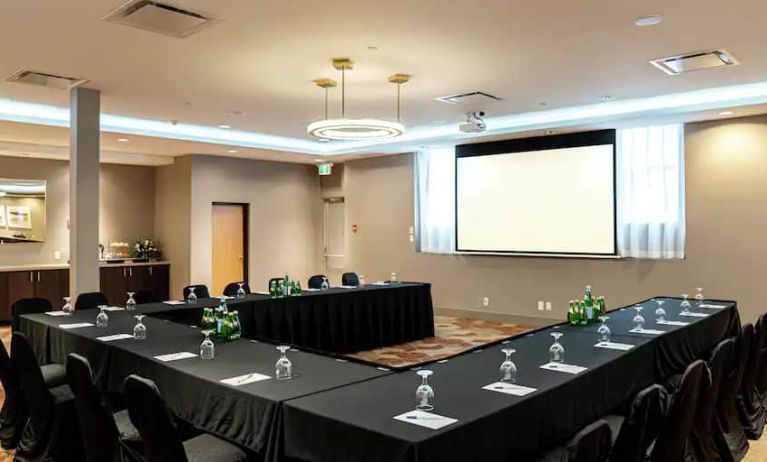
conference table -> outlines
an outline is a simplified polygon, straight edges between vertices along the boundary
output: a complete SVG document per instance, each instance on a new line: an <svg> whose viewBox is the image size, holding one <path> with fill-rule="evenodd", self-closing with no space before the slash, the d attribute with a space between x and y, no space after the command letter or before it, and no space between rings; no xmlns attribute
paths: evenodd
<svg viewBox="0 0 767 462"><path fill-rule="evenodd" d="M430 425L429 419L451 418L455 421L439 429L424 428L411 421L394 419L414 409L416 388L421 379L411 370L397 372L304 351L288 352L297 377L284 381L269 379L242 386L227 385L220 380L253 372L273 376L277 354L272 344L244 339L218 345L215 360L195 358L169 362L158 361L154 356L197 349L202 336L196 327L150 316L145 319L149 335L147 340L100 341L97 337L130 331L135 322L125 310L111 313L108 328L61 329L60 324L95 320L95 310L83 310L65 319L39 314L21 316L20 327L31 337L41 360L63 362L67 353L75 351L89 357L100 380L110 391L119 392L126 374L137 373L155 380L172 410L191 424L255 451L266 460L356 461L527 460L546 448L562 443L584 426L609 413L620 411L644 387L663 380L709 352L720 340L737 333L741 322L734 301L706 301L716 308L692 307L701 316L680 317L679 299L663 298L668 320L689 325L655 325L653 312L656 306L654 300L643 301L647 333L632 333L634 310L621 309L610 312L611 341L628 349L597 348L597 326L555 325L422 367L435 372L428 380L435 392L433 416L417 423ZM516 348L513 359L518 369L517 384L535 389L522 397L482 388L500 380L501 348ZM540 368L548 362L553 332L561 332L566 364L585 368L576 374Z"/></svg>

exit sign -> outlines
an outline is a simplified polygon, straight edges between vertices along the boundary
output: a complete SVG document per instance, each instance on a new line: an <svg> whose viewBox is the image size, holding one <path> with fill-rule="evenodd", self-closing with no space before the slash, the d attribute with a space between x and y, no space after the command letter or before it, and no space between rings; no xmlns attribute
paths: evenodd
<svg viewBox="0 0 767 462"><path fill-rule="evenodd" d="M318 164L318 169L319 175L324 176L331 175L332 171L332 163L321 163L323 164Z"/></svg>

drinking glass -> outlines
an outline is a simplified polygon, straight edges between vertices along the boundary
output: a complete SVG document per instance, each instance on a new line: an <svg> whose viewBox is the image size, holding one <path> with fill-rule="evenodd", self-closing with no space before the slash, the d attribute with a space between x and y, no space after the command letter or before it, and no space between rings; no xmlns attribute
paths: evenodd
<svg viewBox="0 0 767 462"><path fill-rule="evenodd" d="M105 310L106 306L102 305L98 307L100 311L96 318L96 326L99 327L107 327L108 325L108 316Z"/></svg>
<svg viewBox="0 0 767 462"><path fill-rule="evenodd" d="M197 303L198 299L195 293L195 289L194 287L190 287L189 289L189 293L187 297L187 303L192 304L193 304Z"/></svg>
<svg viewBox="0 0 767 462"><path fill-rule="evenodd" d="M358 283L360 287L364 286L365 284L365 279L364 275L360 274L358 277Z"/></svg>
<svg viewBox="0 0 767 462"><path fill-rule="evenodd" d="M609 343L611 338L611 332L610 328L606 325L606 321L610 318L606 316L599 316L601 323L597 331L600 337L601 342Z"/></svg>
<svg viewBox="0 0 767 462"><path fill-rule="evenodd" d="M516 350L511 348L505 348L501 350L506 356L504 362L500 365L501 379L502 382L512 383L516 382L517 369L516 365L512 362L511 358L512 354L516 352Z"/></svg>
<svg viewBox="0 0 767 462"><path fill-rule="evenodd" d="M430 404L430 399L434 398L435 394L432 388L428 383L428 377L432 375L434 371L428 370L417 370L417 374L421 377L422 381L416 391L416 409L423 411L430 411L434 409L433 404Z"/></svg>
<svg viewBox="0 0 767 462"><path fill-rule="evenodd" d="M562 363L564 362L564 355L565 351L563 345L558 341L562 337L563 333L559 332L554 332L550 334L554 339L554 342L549 349L550 357L551 362Z"/></svg>
<svg viewBox="0 0 767 462"><path fill-rule="evenodd" d="M656 322L660 323L665 322L666 318L666 312L663 306L665 302L666 301L660 300L656 300L658 307L655 312L656 320Z"/></svg>
<svg viewBox="0 0 767 462"><path fill-rule="evenodd" d="M644 328L645 319L644 318L641 314L643 307L640 305L635 305L634 308L636 310L636 314L633 319L635 326L634 328L640 330Z"/></svg>
<svg viewBox="0 0 767 462"><path fill-rule="evenodd" d="M292 365L291 361L287 358L286 353L290 347L286 345L281 345L276 347L279 352L280 350L280 356L276 364L276 378L279 380L286 380L292 378Z"/></svg>
<svg viewBox="0 0 767 462"><path fill-rule="evenodd" d="M142 323L142 319L143 319L145 315L136 315L133 317L137 320L137 324L133 327L133 333L134 339L141 340L145 340L147 336L147 330L146 326Z"/></svg>
<svg viewBox="0 0 767 462"><path fill-rule="evenodd" d="M704 298L704 294L703 293L704 289L703 287L699 287L697 288L696 289L696 293L695 298L698 302L698 304L701 304L703 302Z"/></svg>
<svg viewBox="0 0 767 462"><path fill-rule="evenodd" d="M237 283L239 287L236 293L236 297L239 298L245 298L246 296L246 292L244 288L244 282Z"/></svg>
<svg viewBox="0 0 767 462"><path fill-rule="evenodd" d="M126 302L126 309L127 311L131 311L135 310L137 304L135 298L134 299L135 292L127 292L128 298Z"/></svg>
<svg viewBox="0 0 767 462"><path fill-rule="evenodd" d="M687 314L690 312L689 309L691 306L691 304L688 299L689 295L687 294L682 294L683 300L680 305L682 309L680 313L681 314Z"/></svg>
<svg viewBox="0 0 767 462"><path fill-rule="evenodd" d="M200 357L203 359L214 359L215 355L215 345L210 338L210 332L204 331L204 339L200 345Z"/></svg>
<svg viewBox="0 0 767 462"><path fill-rule="evenodd" d="M324 276L321 285L321 290L328 290L329 288L329 283L327 278L325 277Z"/></svg>
<svg viewBox="0 0 767 462"><path fill-rule="evenodd" d="M397 279L396 272L392 272L390 276L390 278L389 282L392 284L393 284L397 283Z"/></svg>
<svg viewBox="0 0 767 462"><path fill-rule="evenodd" d="M65 302L63 306L62 311L69 313L71 313L74 311L71 302L71 297L66 296L68 297L63 297L64 302Z"/></svg>

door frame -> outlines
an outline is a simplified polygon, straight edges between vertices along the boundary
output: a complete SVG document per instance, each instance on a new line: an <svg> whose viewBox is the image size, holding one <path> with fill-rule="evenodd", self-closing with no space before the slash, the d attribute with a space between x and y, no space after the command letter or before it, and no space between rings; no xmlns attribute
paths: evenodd
<svg viewBox="0 0 767 462"><path fill-rule="evenodd" d="M242 208L243 216L243 282L250 284L249 283L249 227L250 205L249 203L229 202L222 202L212 201L211 218L213 214L213 207L220 205L223 206L238 206Z"/></svg>

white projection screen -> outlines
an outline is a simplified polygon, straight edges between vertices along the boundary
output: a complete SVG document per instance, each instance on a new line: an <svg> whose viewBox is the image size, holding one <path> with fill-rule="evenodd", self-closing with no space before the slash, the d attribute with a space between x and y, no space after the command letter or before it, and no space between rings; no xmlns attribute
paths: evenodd
<svg viewBox="0 0 767 462"><path fill-rule="evenodd" d="M615 130L601 131L459 146L456 150L456 250L460 252L528 254L574 256L616 256L615 161Z"/></svg>

